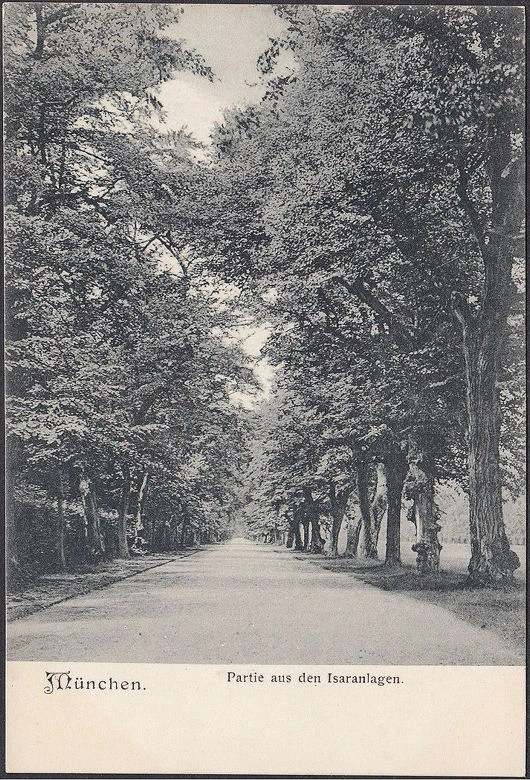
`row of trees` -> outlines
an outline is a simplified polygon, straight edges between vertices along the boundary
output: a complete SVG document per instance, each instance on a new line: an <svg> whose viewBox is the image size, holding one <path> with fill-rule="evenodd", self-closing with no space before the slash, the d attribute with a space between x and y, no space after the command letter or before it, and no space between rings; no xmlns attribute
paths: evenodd
<svg viewBox="0 0 530 780"><path fill-rule="evenodd" d="M523 19L519 8L418 7L331 9L302 6L278 6L287 26L284 39L273 41L259 62L270 84L261 105L232 113L217 131L218 171L238 197L232 201L230 231L217 219L218 241L210 259L243 286L251 285L254 304L270 327L268 358L281 368L273 401L259 425L262 444L254 458L254 528L289 524L300 548L300 527L313 526L311 549L320 551L319 516L332 517L332 552L350 495L357 496L361 522L351 535L350 550L356 549L356 534L367 557L375 555L382 514L387 514L386 561L398 563L402 497L409 499L417 536L414 546L420 571L437 572L440 555L437 485L455 479L469 492L472 581L478 584L509 579L520 562L510 547L503 520L503 491L521 487L523 383L522 368L523 74Z"/></svg>
<svg viewBox="0 0 530 780"><path fill-rule="evenodd" d="M503 520L503 491L520 491L522 454L523 19L520 9L504 7L358 7L345 9L276 5L286 30L259 59L265 94L259 105L229 111L215 131L210 159L198 162L190 135L165 131L155 87L183 68L212 79L204 61L172 36L179 9L165 4L17 3L6 11L6 136L9 531L11 562L29 561L33 568L129 553L129 547L163 549L198 538L219 538L246 511L254 528L291 531L290 543L322 550L321 520L330 518L333 554L343 518L356 503L359 520L351 523L348 550L373 557L385 514L387 563L398 564L403 497L416 528L415 550L421 571L437 572L440 558L437 490L444 481L457 481L470 495L471 578L476 584L509 579L520 562L510 547ZM272 400L249 415L235 404L236 393L252 394L256 380L237 342L242 308L271 331L265 352L277 371ZM254 435L247 484L242 485L249 423Z"/></svg>
<svg viewBox="0 0 530 780"><path fill-rule="evenodd" d="M231 337L239 316L213 287L203 265L185 251L190 236L200 230L204 168L193 159L194 142L188 135L165 130L155 88L179 70L188 68L207 79L213 76L201 58L165 32L178 21L180 9L165 4L49 3L11 3L5 13L7 327L8 459L8 540L10 573L39 572L112 556L127 557L134 550L165 550L199 541L215 541L227 535L237 510L245 425L244 413L231 401L235 392L253 392L254 382L248 360Z"/></svg>

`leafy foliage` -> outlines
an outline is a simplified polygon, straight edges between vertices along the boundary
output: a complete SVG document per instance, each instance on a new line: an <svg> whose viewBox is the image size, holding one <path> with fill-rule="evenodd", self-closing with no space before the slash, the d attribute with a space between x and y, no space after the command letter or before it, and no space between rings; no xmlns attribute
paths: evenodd
<svg viewBox="0 0 530 780"><path fill-rule="evenodd" d="M220 539L228 530L243 457L244 413L232 402L233 394L255 385L247 357L227 338L239 316L209 297L203 269L193 270L185 254L190 235L196 232L204 170L191 159L195 142L188 135L164 130L156 86L184 68L209 78L213 75L200 56L166 34L181 12L169 4L11 4L6 17L6 111L8 352L7 357L11 564L40 570L137 550L170 548L195 541Z"/></svg>
<svg viewBox="0 0 530 780"><path fill-rule="evenodd" d="M304 417L289 392L278 391L276 402L311 442L297 449L296 466L289 462L289 474L315 483L321 440L346 443L358 457L367 451L380 458L378 431L388 430L397 449L408 449L411 436L423 444L422 460L437 481L456 480L466 489L469 374L480 370L462 350L462 333L453 302L463 300L478 322L490 305L505 312L503 280L488 303L488 285L518 261L521 199L510 193L511 212L501 203L503 180L520 189L522 138L522 26L518 9L404 8L329 8L281 5L277 9L286 21L285 38L273 41L259 62L263 74L272 73L282 47L293 54L297 67L290 77L273 80L260 106L230 113L217 133L220 175L229 178L231 192L252 192L253 247L240 253L236 244L211 258L228 275L254 279L253 288L271 328L268 358L283 368L283 377L309 411ZM504 350L498 381L506 377L502 400L505 410L503 471L505 486L516 487L515 462L522 463L517 433L508 424L521 399L511 379L522 357ZM514 316L505 323L511 345L521 344L521 331ZM240 231L238 204L234 202L232 231ZM501 254L495 254L496 231L505 241ZM278 458L289 440L277 435ZM410 497L419 498L418 487L408 482ZM287 477L285 469L275 477L283 485ZM429 510L435 530L437 509ZM507 308L516 306L512 289ZM309 467L306 451L314 458Z"/></svg>

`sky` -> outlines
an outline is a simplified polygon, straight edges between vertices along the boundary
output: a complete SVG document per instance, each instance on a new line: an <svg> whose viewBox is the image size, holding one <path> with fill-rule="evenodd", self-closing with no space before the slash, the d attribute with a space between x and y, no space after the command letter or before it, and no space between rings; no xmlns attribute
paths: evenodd
<svg viewBox="0 0 530 780"><path fill-rule="evenodd" d="M194 4L184 6L184 12L173 33L175 37L184 39L186 48L195 50L202 55L215 74L214 82L188 72L181 72L161 87L158 96L166 113L166 122L176 130L185 125L199 141L208 144L214 123L222 121L223 111L231 106L259 102L265 87L260 83L256 63L259 56L269 45L269 38L281 33L284 25L268 5ZM263 387L265 396L268 395L274 371L265 358L260 358L260 350L266 339L268 330L262 327L242 328L242 347L255 361L255 372ZM249 399L238 393L237 401L249 406Z"/></svg>
<svg viewBox="0 0 530 780"><path fill-rule="evenodd" d="M283 23L274 13L270 5L193 4L185 6L181 20L175 27L175 36L185 40L187 48L192 48L202 55L215 74L214 82L188 72L181 72L172 80L163 85L159 92L159 97L167 113L167 122L176 128L186 125L200 141L207 143L214 122L221 121L223 110L234 105L242 105L259 100L264 88L258 82L259 74L256 68L256 62L259 56L269 45L269 37L274 37L282 31Z"/></svg>

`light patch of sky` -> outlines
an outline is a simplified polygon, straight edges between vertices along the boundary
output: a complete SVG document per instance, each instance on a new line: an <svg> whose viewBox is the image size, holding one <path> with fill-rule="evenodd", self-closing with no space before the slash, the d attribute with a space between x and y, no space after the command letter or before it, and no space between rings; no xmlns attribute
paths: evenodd
<svg viewBox="0 0 530 780"><path fill-rule="evenodd" d="M237 105L242 106L259 100L265 88L260 81L256 63L259 56L269 45L269 38L279 35L283 29L283 23L274 13L271 5L185 4L181 19L174 29L175 37L185 39L186 47L195 49L202 55L215 74L214 82L210 82L203 77L187 72L180 73L161 87L158 96L166 112L166 122L177 130L185 124L196 138L204 143L209 143L211 130L215 122L221 122L224 109Z"/></svg>
<svg viewBox="0 0 530 780"><path fill-rule="evenodd" d="M251 395L237 391L231 394L231 398L233 402L246 408L251 409L264 398L269 398L274 372L274 370L268 362L267 357L260 357L260 351L266 341L268 334L268 329L265 327L243 326L240 330L238 337L244 350L250 357L254 359L254 372L262 388L262 392L255 395Z"/></svg>
<svg viewBox="0 0 530 780"><path fill-rule="evenodd" d="M166 124L176 131L185 126L197 140L208 146L214 123L223 121L223 111L234 106L242 106L259 101L265 89L256 66L259 55L270 45L270 39L282 33L283 23L274 13L271 5L185 4L183 15L173 31L174 37L184 39L186 48L194 49L202 55L215 74L214 82L210 82L203 77L187 72L178 73L175 78L162 85L157 95L164 108ZM240 338L243 349L254 361L254 371L263 389L263 396L268 397L274 372L265 357L260 357L260 351L268 335L268 329L261 326L241 328ZM233 402L253 407L255 400L240 393L233 393Z"/></svg>

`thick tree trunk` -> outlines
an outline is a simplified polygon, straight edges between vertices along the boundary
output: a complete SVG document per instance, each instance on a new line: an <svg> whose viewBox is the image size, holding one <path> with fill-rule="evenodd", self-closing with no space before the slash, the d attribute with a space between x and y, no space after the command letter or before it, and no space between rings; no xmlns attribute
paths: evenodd
<svg viewBox="0 0 530 780"><path fill-rule="evenodd" d="M304 507L306 514L309 519L311 527L311 541L310 552L316 554L322 553L325 541L320 535L319 512L316 503L313 498L311 490L308 488L304 488Z"/></svg>
<svg viewBox="0 0 530 780"><path fill-rule="evenodd" d="M407 479L407 494L414 502L414 507L416 531L416 543L412 546L412 550L417 553L417 569L423 573L438 573L441 546L438 540L438 533L440 529L438 522L438 511L435 501L435 484L434 467L432 459L417 435L409 434L408 458L409 469Z"/></svg>
<svg viewBox="0 0 530 780"><path fill-rule="evenodd" d="M188 522L185 518L182 523L181 534L181 542L180 546L183 548L185 547L187 542Z"/></svg>
<svg viewBox="0 0 530 780"><path fill-rule="evenodd" d="M458 293L452 293L455 314L462 326L466 376L469 445L468 450L471 554L469 569L471 583L479 585L513 579L513 571L520 565L518 557L510 548L503 521L502 488L499 458L501 419L499 388L508 315L511 307L512 283L512 266L524 224L524 155L515 158L509 125L504 114L490 121L491 135L486 166L490 184L492 208L489 224L480 219L469 193L469 183L465 170L460 170L460 185L458 192L462 205L468 216L483 260L485 282L479 312L472 312L466 300ZM523 110L518 118L512 117L523 128ZM488 34L484 16L478 20Z"/></svg>
<svg viewBox="0 0 530 780"><path fill-rule="evenodd" d="M117 536L118 546L118 557L124 559L130 558L127 536L127 524L131 487L130 472L128 467L125 463L122 467L123 479L120 499L118 511L118 532Z"/></svg>
<svg viewBox="0 0 530 780"><path fill-rule="evenodd" d="M57 550L57 566L59 571L66 571L65 543L65 527L64 504L64 497L63 478L60 469L57 474L56 494L57 504L56 548Z"/></svg>
<svg viewBox="0 0 530 780"><path fill-rule="evenodd" d="M387 481L386 468L384 462L377 462L376 466L377 472L377 480L375 492L371 507L373 520L373 537L375 546L377 551L378 541L383 518L387 509Z"/></svg>
<svg viewBox="0 0 530 780"><path fill-rule="evenodd" d="M79 488L81 496L85 523L85 534L86 550L88 559L93 561L98 560L102 557L105 551L97 507L92 484L83 472L79 480Z"/></svg>
<svg viewBox="0 0 530 780"><path fill-rule="evenodd" d="M345 557L356 557L358 553L358 548L362 524L362 518L349 517L347 524L347 542L344 554Z"/></svg>
<svg viewBox="0 0 530 780"><path fill-rule="evenodd" d="M177 545L177 534L178 522L174 515L171 515L169 523L170 523L169 544L169 549L174 550Z"/></svg>
<svg viewBox="0 0 530 780"><path fill-rule="evenodd" d="M332 510L332 522L330 540L330 548L329 555L332 557L338 557L338 539L343 520L344 512L337 509L334 513Z"/></svg>
<svg viewBox="0 0 530 780"><path fill-rule="evenodd" d="M183 522L180 517L175 517L175 548L178 549L183 546L182 541L182 530Z"/></svg>
<svg viewBox="0 0 530 780"><path fill-rule="evenodd" d="M168 520L164 521L163 527L162 542L163 550L167 552L170 550L171 538L171 523L169 518Z"/></svg>
<svg viewBox="0 0 530 780"><path fill-rule="evenodd" d="M358 499L362 522L360 544L360 550L362 557L369 559L377 559L378 555L374 532L374 521L369 494L369 465L366 461L361 461L358 466L357 476Z"/></svg>
<svg viewBox="0 0 530 780"><path fill-rule="evenodd" d="M291 519L292 526L292 530L294 534L294 551L301 551L306 548L304 548L304 544L301 537L300 518L301 513L299 508L294 510L292 520Z"/></svg>
<svg viewBox="0 0 530 780"><path fill-rule="evenodd" d="M497 325L483 321L479 324L464 326L464 349L466 368L469 439L468 459L469 479L471 557L469 565L470 580L477 584L482 584L511 579L514 571L520 564L518 557L510 548L503 520L502 485L499 458L499 446L501 422L501 409L497 381L500 371L500 356L502 338Z"/></svg>
<svg viewBox="0 0 530 780"><path fill-rule="evenodd" d="M407 465L404 456L400 454L390 455L385 458L387 498L387 524L386 545L385 566L397 566L401 564L400 550L401 504L403 486L407 470Z"/></svg>

